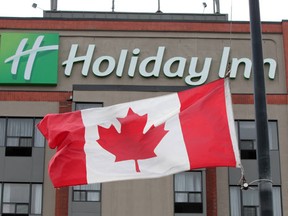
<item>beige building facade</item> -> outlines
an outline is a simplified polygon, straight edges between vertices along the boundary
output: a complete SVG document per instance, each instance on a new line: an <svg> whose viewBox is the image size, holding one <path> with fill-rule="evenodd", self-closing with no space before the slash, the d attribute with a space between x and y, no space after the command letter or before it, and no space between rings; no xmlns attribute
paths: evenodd
<svg viewBox="0 0 288 216"><path fill-rule="evenodd" d="M239 184L241 170L229 168L213 168L197 170L157 179L125 181L55 189L50 180L47 169L49 161L55 152L49 148L35 127L42 117L49 113L59 113L91 107L105 106L152 97L199 86L225 76L228 70L229 75L239 147L247 181L251 182L258 179L257 151L254 118L252 57L249 23L243 23L223 21L178 21L160 20L64 19L60 18L26 19L0 18L0 82L0 135L0 179L0 215L87 216L148 216L241 215L259 215L259 197L257 198L257 183L251 184L252 190L242 191ZM284 21L277 23L263 23L263 37L264 65L269 126L271 167L275 216L288 215L288 173L286 167L288 163L287 131L288 123L287 93L288 55L288 22ZM45 73L41 75L43 82L34 84L31 80L13 81L24 75L31 53L22 54L32 44L31 33L35 39L44 34L44 38L38 48L44 46L46 34L51 34L58 38L57 46L57 79L56 83L45 83ZM16 51L8 51L2 40L4 34L11 37L11 49L27 37L28 41L17 58ZM37 51L33 64L37 64L37 58L46 59L44 52ZM18 58L19 63L15 73L12 68ZM34 70L36 66L31 69L30 73L41 73L41 69ZM10 62L4 64L4 60L14 56ZM49 61L43 68L51 66Z"/></svg>

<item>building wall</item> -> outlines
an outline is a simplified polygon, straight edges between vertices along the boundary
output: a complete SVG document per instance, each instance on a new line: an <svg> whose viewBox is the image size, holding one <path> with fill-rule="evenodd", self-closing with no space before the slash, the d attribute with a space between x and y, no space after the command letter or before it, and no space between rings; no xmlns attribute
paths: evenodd
<svg viewBox="0 0 288 216"><path fill-rule="evenodd" d="M251 47L249 23L200 23L180 22L176 23L166 22L104 21L13 19L5 19L0 24L0 38L2 32L58 32L60 37L58 76L59 82L57 86L0 86L0 116L36 116L41 117L48 113L60 113L72 110L72 102L103 102L107 106L128 101L146 98L165 94L176 89L175 87L183 87L187 86L184 79L167 78L162 74L157 78L143 78L136 70L134 78L128 78L126 71L120 79L114 72L109 76L102 78L96 77L92 71L93 62L99 57L105 55L111 56L118 61L121 49L128 49L128 54L124 71L128 70L129 64L132 56L132 51L136 48L140 48L139 62L150 56L156 56L158 47L162 46L166 47L162 62L176 56L180 56L186 59L185 71L188 70L191 57L198 57L196 71L201 72L206 57L212 59L207 82L217 79L221 64L221 59L224 47L230 47L230 61L234 58L251 58ZM264 58L273 58L277 61L276 76L272 81L265 75L266 81L268 109L268 117L278 121L280 162L283 215L288 215L287 209L288 201L287 183L288 175L285 165L288 161L287 136L287 98L288 28L288 23L284 21L280 23L264 23L262 27L263 31L263 42ZM108 183L102 184L102 195L100 211L102 216L140 215L174 215L173 177L166 177L159 179ZM207 191L205 211L208 216L229 215L229 173L227 168L207 169L205 190ZM48 162L55 152L46 147L43 164L45 168L43 175L44 182L43 189L43 215L68 215L80 215L76 206L73 210L68 204L71 200L71 194L68 188L54 189L47 173ZM254 119L253 100L253 78L247 79L243 77L244 66L240 65L236 79L231 79L231 88L233 96L235 119ZM64 75L65 68L62 64L67 58L72 44L78 44L77 56L85 56L89 45L96 45L87 77L81 75L83 62L75 63L70 77ZM138 91L132 88L139 85L150 86L168 86L168 91ZM111 85L132 85L131 91L119 91L109 89ZM102 86L102 90L93 91L85 89L85 85ZM76 89L75 84L84 86L84 90ZM4 172L6 168L0 166L0 173ZM87 215L92 215L87 206ZM154 66L147 66L152 70ZM265 73L269 72L266 66ZM44 158L38 158L38 162Z"/></svg>

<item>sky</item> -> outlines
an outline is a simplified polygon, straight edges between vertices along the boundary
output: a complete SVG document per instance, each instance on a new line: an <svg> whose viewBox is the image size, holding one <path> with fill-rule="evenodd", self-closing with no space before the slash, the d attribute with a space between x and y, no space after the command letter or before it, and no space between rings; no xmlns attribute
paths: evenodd
<svg viewBox="0 0 288 216"><path fill-rule="evenodd" d="M43 17L43 10L50 10L50 0L11 0L5 1L3 0L0 9L0 17ZM203 14L208 13L213 13L213 0L160 0L160 8L163 13L198 13ZM112 0L58 0L57 10L62 11L112 11ZM260 8L261 20L264 21L278 22L284 20L288 20L288 0L259 0L260 4ZM223 14L228 14L229 20L238 21L249 21L249 0L220 0L220 12ZM158 8L158 0L114 0L115 12L156 12ZM33 2L37 4L37 8L32 7ZM207 7L204 8L203 3L207 3Z"/></svg>

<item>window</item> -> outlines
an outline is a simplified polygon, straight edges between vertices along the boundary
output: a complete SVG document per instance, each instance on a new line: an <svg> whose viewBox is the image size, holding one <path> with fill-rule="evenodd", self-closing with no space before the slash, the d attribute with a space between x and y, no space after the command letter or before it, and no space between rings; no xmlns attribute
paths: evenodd
<svg viewBox="0 0 288 216"><path fill-rule="evenodd" d="M103 107L103 103L99 102L98 103L90 102L76 102L75 105L75 110L81 110L90 108Z"/></svg>
<svg viewBox="0 0 288 216"><path fill-rule="evenodd" d="M84 202L88 201L93 202L98 202L100 201L101 189L101 184L97 183L95 184L84 185L78 186L74 186L73 189L73 201Z"/></svg>
<svg viewBox="0 0 288 216"><path fill-rule="evenodd" d="M189 172L185 172L177 174L174 177L175 207L175 213L202 213L203 211L203 199L202 178L202 172L200 171L193 171Z"/></svg>
<svg viewBox="0 0 288 216"><path fill-rule="evenodd" d="M0 117L0 146L6 146L5 156L32 156L32 147L44 147L45 139L37 128L36 126L41 119L39 118L18 118L8 117L10 118Z"/></svg>
<svg viewBox="0 0 288 216"><path fill-rule="evenodd" d="M257 185L250 185L251 189L245 190L241 190L239 185L235 186L239 183L240 172L231 169L229 170L230 198L230 216L260 216L259 211L259 191ZM256 126L255 121L244 120L242 121L236 121L236 130L238 135L239 143L239 147L241 154L241 159L244 159L243 165L246 165L246 176L251 179L254 180L259 178L259 170L255 170L257 167L257 157L256 150L257 152L256 133ZM279 165L278 134L277 121L269 120L268 123L269 143L271 166L271 171L273 182L273 207L274 215L280 216L282 215L281 200L281 181Z"/></svg>
<svg viewBox="0 0 288 216"><path fill-rule="evenodd" d="M2 202L0 198L2 209L2 215L26 215L30 214L37 215L41 215L42 211L42 184L38 184L6 183L1 184L3 185L0 184L1 187L0 192L3 191L2 200Z"/></svg>
<svg viewBox="0 0 288 216"><path fill-rule="evenodd" d="M241 159L246 159L250 160L257 159L257 154L256 149L257 151L256 134L256 126L255 121L249 121L245 120L243 121L236 121L236 128L238 132L239 146L241 157ZM270 150L278 150L278 139L277 122L275 121L270 121L268 122L268 126L269 140Z"/></svg>
<svg viewBox="0 0 288 216"><path fill-rule="evenodd" d="M259 209L259 192L256 186L252 186L252 189L246 190L242 190L241 191L240 186L230 186L230 203L231 207L230 214L232 216L260 216ZM274 215L280 216L282 215L281 202L281 194L280 187L274 185L273 190L273 207Z"/></svg>

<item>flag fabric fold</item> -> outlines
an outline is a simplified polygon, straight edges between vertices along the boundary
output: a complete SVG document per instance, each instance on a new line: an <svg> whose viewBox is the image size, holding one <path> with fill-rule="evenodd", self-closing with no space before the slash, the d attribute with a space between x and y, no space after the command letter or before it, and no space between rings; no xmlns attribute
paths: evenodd
<svg viewBox="0 0 288 216"><path fill-rule="evenodd" d="M58 187L133 179L141 179L165 176L192 169L212 167L241 167L238 145L236 136L229 83L227 79L220 79L205 85L180 92L142 100L119 104L107 107L89 109L59 114L47 114L37 126L48 142L50 148L56 148L56 152L50 161L48 170L53 186Z"/></svg>

